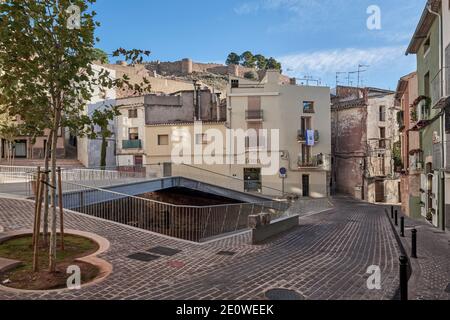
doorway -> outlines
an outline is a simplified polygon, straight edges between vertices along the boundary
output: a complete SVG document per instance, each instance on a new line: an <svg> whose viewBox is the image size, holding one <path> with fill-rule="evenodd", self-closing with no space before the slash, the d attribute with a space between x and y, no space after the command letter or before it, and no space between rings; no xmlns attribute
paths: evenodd
<svg viewBox="0 0 450 320"><path fill-rule="evenodd" d="M14 156L17 158L26 158L27 156L27 141L25 140L16 140L14 144Z"/></svg>
<svg viewBox="0 0 450 320"><path fill-rule="evenodd" d="M310 197L310 176L308 175L302 175L302 192L303 197Z"/></svg>
<svg viewBox="0 0 450 320"><path fill-rule="evenodd" d="M259 168L245 168L244 171L244 191L247 192L261 192L262 187L261 176L261 169Z"/></svg>
<svg viewBox="0 0 450 320"><path fill-rule="evenodd" d="M385 190L384 181L376 181L375 184L375 202L382 203L386 202L385 201Z"/></svg>

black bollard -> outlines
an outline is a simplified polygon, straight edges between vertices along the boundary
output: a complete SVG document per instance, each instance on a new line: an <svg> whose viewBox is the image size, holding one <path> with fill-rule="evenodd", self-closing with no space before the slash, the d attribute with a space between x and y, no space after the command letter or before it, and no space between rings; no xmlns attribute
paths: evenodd
<svg viewBox="0 0 450 320"><path fill-rule="evenodd" d="M400 231L401 237L405 237L405 218L403 217L401 217Z"/></svg>
<svg viewBox="0 0 450 320"><path fill-rule="evenodd" d="M412 238L411 253L411 257L417 259L417 231L418 230L414 229L412 231Z"/></svg>
<svg viewBox="0 0 450 320"><path fill-rule="evenodd" d="M395 226L398 226L398 212L399 211L395 210Z"/></svg>
<svg viewBox="0 0 450 320"><path fill-rule="evenodd" d="M394 206L391 206L391 218L394 219Z"/></svg>
<svg viewBox="0 0 450 320"><path fill-rule="evenodd" d="M401 255L400 260L400 300L404 301L408 300L408 261L407 257Z"/></svg>

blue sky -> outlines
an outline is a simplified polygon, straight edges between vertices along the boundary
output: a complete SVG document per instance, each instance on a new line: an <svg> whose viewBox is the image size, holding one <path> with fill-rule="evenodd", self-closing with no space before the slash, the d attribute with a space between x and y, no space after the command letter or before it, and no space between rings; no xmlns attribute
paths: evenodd
<svg viewBox="0 0 450 320"><path fill-rule="evenodd" d="M200 62L224 62L228 53L232 51L241 53L247 50L280 59L286 74L300 78L307 76L321 79L322 83L334 87L337 72L357 71L358 64L371 65L362 76L363 85L395 89L398 79L415 69L415 56L406 57L404 53L424 7L426 0L216 0L98 0L95 6L101 26L96 33L101 39L99 47L109 52L119 47L146 49L153 51L150 60L172 61L188 57ZM367 7L377 5L381 11L381 30L371 30L367 29ZM345 84L349 83L345 75L340 75L340 83ZM357 84L356 75L352 73L351 84Z"/></svg>

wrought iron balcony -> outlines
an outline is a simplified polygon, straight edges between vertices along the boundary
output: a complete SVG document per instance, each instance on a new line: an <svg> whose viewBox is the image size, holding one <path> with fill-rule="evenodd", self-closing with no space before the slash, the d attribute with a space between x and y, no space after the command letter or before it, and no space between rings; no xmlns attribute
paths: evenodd
<svg viewBox="0 0 450 320"><path fill-rule="evenodd" d="M250 110L246 111L246 120L249 121L263 121L264 119L264 114L263 110Z"/></svg>
<svg viewBox="0 0 450 320"><path fill-rule="evenodd" d="M140 140L123 140L122 143L122 149L141 149L142 147L142 141Z"/></svg>
<svg viewBox="0 0 450 320"><path fill-rule="evenodd" d="M298 167L301 168L312 168L317 169L330 170L330 157L326 155L320 154L318 155L313 156L309 159L304 159L301 157L299 157L298 162Z"/></svg>

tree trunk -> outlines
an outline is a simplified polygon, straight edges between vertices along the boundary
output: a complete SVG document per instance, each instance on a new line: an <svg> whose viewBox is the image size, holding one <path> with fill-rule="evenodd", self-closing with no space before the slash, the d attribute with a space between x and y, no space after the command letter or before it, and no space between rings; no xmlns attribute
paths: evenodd
<svg viewBox="0 0 450 320"><path fill-rule="evenodd" d="M101 151L101 155L100 166L102 170L105 170L106 168L106 160L107 146L107 142L106 137L103 133L102 136L102 140Z"/></svg>
<svg viewBox="0 0 450 320"><path fill-rule="evenodd" d="M50 175L48 174L49 168L49 153L48 146L52 145L53 143L53 130L51 130L48 136L47 144L44 148L45 155L44 156L44 170L46 174L45 178L47 183L44 188L44 204L43 227L43 239L45 246L48 246L48 240L49 228L48 224L49 218L49 188L47 184L49 183L49 179Z"/></svg>
<svg viewBox="0 0 450 320"><path fill-rule="evenodd" d="M61 111L56 107L53 128L53 134L51 156L51 193L51 233L50 238L49 261L49 268L52 273L56 272L56 260L57 238L57 221L56 198L56 188L57 184L56 167L56 157L57 137L57 133L59 128L61 116Z"/></svg>

